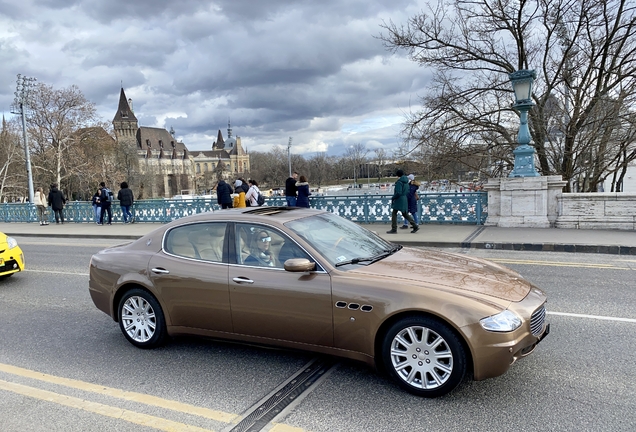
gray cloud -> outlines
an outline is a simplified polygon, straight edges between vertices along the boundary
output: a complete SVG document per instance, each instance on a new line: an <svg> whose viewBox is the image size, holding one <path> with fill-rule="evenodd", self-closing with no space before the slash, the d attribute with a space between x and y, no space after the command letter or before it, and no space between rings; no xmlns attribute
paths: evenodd
<svg viewBox="0 0 636 432"><path fill-rule="evenodd" d="M236 0L198 1L138 0L134 2L119 0L27 0L11 7L0 2L0 103L7 112L13 97L16 72L32 76L58 89L76 84L96 106L104 121L110 121L116 109L121 84L132 101L141 125L173 128L191 149L208 149L220 128L226 136L227 120L231 118L233 129L251 149L266 150L275 145L285 145L289 136L294 136L295 150L339 152L354 142L368 143L369 148L395 147L404 113L423 91L429 79L427 72L401 56L388 53L377 38L382 20L401 22L421 8L419 0L396 0L383 2L328 0L323 2L282 0L262 2Z"/></svg>

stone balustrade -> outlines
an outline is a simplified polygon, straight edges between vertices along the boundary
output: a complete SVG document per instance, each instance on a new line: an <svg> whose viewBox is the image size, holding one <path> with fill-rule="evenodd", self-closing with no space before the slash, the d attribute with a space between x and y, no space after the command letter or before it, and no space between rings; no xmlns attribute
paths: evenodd
<svg viewBox="0 0 636 432"><path fill-rule="evenodd" d="M636 194L620 193L563 193L558 198L558 214L555 225L557 228L590 229L607 229L630 230L636 229Z"/></svg>

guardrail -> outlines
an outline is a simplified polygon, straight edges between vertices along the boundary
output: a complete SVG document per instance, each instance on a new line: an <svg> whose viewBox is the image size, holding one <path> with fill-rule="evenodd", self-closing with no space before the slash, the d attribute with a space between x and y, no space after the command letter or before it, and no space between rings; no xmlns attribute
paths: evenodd
<svg viewBox="0 0 636 432"><path fill-rule="evenodd" d="M483 225L487 217L487 192L467 192L465 193L420 193L418 204L418 211L421 223L466 224ZM310 197L310 207L331 212L347 219L361 223L391 223L391 195L381 195L365 194L361 195ZM189 200L140 200L135 202L133 209L136 223L163 223L194 214L211 211L220 211L220 206L213 199L195 199ZM28 203L0 203L0 219L4 222L38 222L36 207ZM94 223L94 210L90 202L76 201L67 203L64 210L65 221L77 223ZM112 204L113 222L123 222L119 202L115 200ZM285 197L271 197L266 199L265 205L274 206L286 206ZM54 216L50 210L48 217L50 222L54 222Z"/></svg>

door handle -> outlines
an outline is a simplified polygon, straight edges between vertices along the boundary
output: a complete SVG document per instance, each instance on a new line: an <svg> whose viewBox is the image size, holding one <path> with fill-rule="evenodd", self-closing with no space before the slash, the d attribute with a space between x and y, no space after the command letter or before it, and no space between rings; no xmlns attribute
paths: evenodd
<svg viewBox="0 0 636 432"><path fill-rule="evenodd" d="M243 277L236 277L232 279L232 280L237 283L242 283L253 284L254 282L253 280Z"/></svg>
<svg viewBox="0 0 636 432"><path fill-rule="evenodd" d="M168 274L171 273L167 270L163 268L154 268L153 267L152 272L159 274Z"/></svg>

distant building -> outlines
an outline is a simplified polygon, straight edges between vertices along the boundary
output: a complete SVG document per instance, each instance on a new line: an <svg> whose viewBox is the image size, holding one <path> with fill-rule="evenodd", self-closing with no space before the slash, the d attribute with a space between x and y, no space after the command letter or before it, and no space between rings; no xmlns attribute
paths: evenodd
<svg viewBox="0 0 636 432"><path fill-rule="evenodd" d="M169 132L165 129L140 126L131 106L131 100L127 99L123 87L120 93L119 107L112 122L117 141L121 143L126 143L132 148L136 149L141 180L139 187L144 189L143 198L170 197L179 194L184 190L189 190L193 189L194 172L192 159L185 144L174 137L174 131Z"/></svg>
<svg viewBox="0 0 636 432"><path fill-rule="evenodd" d="M245 175L250 172L250 161L248 153L241 145L241 137L232 137L232 130L230 122L228 120L228 137L225 141L220 130L218 132L217 139L212 145L211 150L203 151L193 151L192 154L194 164L195 174L198 180L197 183L202 184L214 181L220 176L226 179L234 179Z"/></svg>
<svg viewBox="0 0 636 432"><path fill-rule="evenodd" d="M211 146L211 150L190 152L184 143L176 139L174 130L167 131L166 129L140 126L132 108L132 101L127 99L123 88L121 88L118 110L113 120L114 131L118 142L128 144L130 148L136 150L141 181L139 187L143 187L143 198L170 197L183 193L201 193L214 187L219 176L227 180L246 175L250 170L249 154L242 147L240 137L233 138L230 122L228 122L228 139L224 140L219 129L217 139Z"/></svg>

